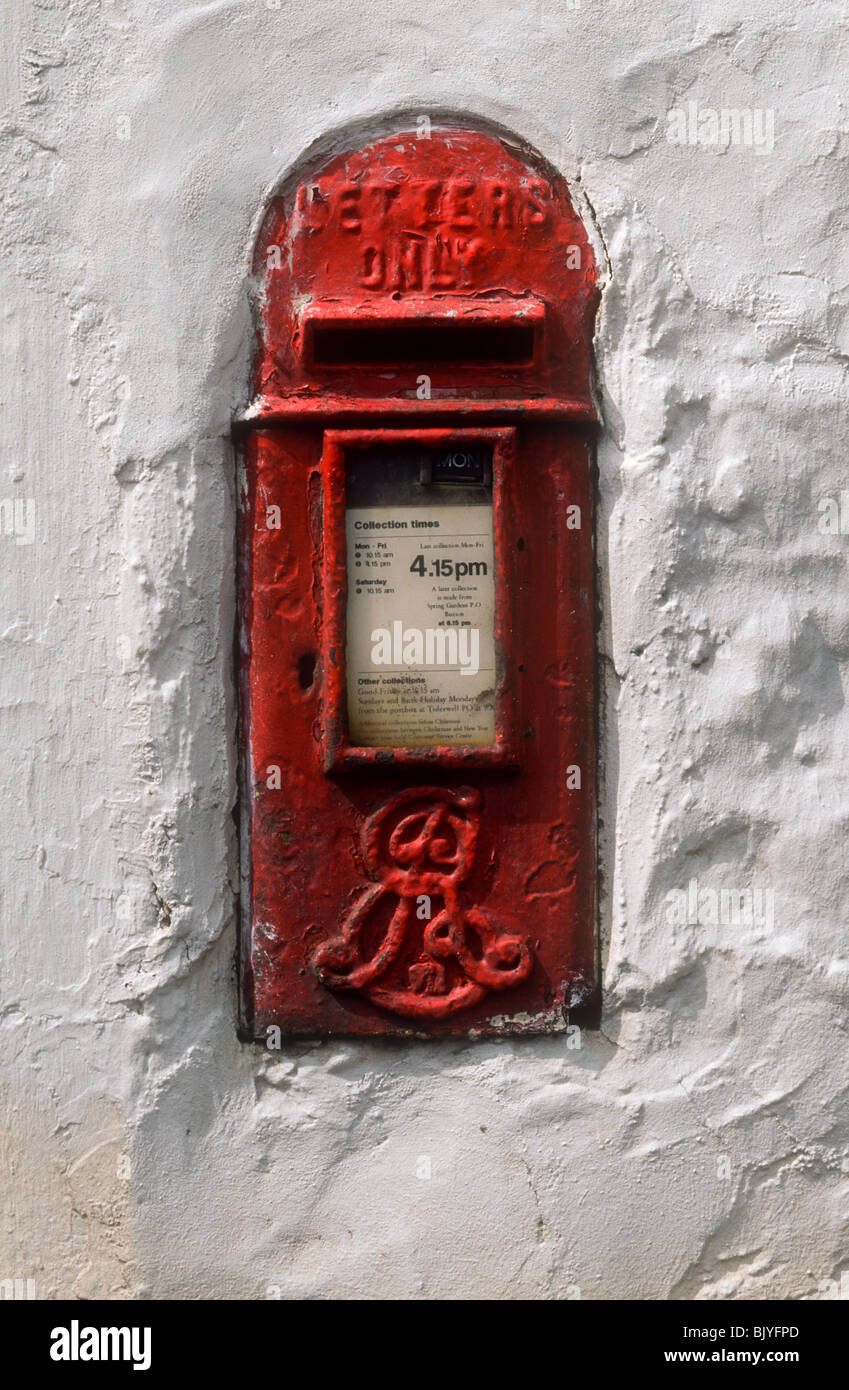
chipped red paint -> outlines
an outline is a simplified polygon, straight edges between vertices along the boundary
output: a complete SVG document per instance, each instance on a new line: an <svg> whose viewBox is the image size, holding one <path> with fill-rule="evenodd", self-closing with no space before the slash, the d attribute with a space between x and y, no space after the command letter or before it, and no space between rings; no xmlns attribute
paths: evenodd
<svg viewBox="0 0 849 1390"><path fill-rule="evenodd" d="M562 180L533 158L480 131L434 126L428 140L403 132L331 158L290 184L268 209L253 263L260 302L254 400L242 418L245 458L240 565L244 906L242 977L245 1028L258 1038L274 1023L287 1035L549 1032L595 993L594 648L591 457L591 341L597 294L595 258ZM480 441L492 446L496 575L496 645L501 659L492 747L364 749L351 747L346 730L344 656L346 572L344 522L345 449L411 438L425 444ZM414 907L421 894L433 896L433 916L420 922ZM580 767L580 788L567 784L567 767ZM421 375L429 377L430 397L418 398Z"/></svg>
<svg viewBox="0 0 849 1390"><path fill-rule="evenodd" d="M471 872L479 831L480 792L467 786L454 792L442 787L411 787L394 795L365 821L362 838L366 868L378 881L364 892L344 921L340 936L321 944L312 959L318 980L332 989L360 989L376 1004L391 1012L429 1020L444 1018L481 1001L488 992L508 989L527 980L533 966L531 951L521 937L501 934L482 910L462 905L459 889ZM369 922L384 907L392 913L378 950L369 956L365 943ZM417 931L416 904L422 894L444 906ZM398 961L419 937L422 959L399 972ZM467 937L467 922L482 945L480 956L473 952ZM386 981L406 972L406 979Z"/></svg>

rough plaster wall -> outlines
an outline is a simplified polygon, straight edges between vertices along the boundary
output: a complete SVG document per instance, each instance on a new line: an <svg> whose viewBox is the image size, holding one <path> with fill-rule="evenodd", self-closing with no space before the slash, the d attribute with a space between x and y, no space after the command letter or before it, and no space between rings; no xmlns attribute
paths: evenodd
<svg viewBox="0 0 849 1390"><path fill-rule="evenodd" d="M820 534L817 503L845 483L849 24L842 5L469 0L464 5L230 0L190 7L158 0L16 0L6 7L2 140L3 396L0 498L35 500L33 544L2 535L2 935L3 1209L0 1278L36 1276L39 1296L412 1297L822 1297L822 1281L849 1267L846 1026L848 983L844 686L849 650L844 536ZM228 423L246 388L249 328L244 283L251 230L267 190L318 135L352 120L410 107L463 109L514 128L584 187L611 264L597 347L603 412L598 543L603 608L603 1028L570 1051L562 1039L478 1045L296 1045L275 1056L236 1042L234 985L233 476ZM696 104L774 111L774 149L683 147L667 141L667 110ZM675 923L669 893L701 887L772 890L773 920L748 926Z"/></svg>

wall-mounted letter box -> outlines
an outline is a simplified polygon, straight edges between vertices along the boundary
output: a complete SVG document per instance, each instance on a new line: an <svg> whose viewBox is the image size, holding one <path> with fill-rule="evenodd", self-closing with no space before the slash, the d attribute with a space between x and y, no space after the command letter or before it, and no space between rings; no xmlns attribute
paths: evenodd
<svg viewBox="0 0 849 1390"><path fill-rule="evenodd" d="M487 133L435 124L327 157L286 186L268 207L254 256L258 346L252 402L239 423L243 448L240 561L243 913L241 963L244 1027L249 1036L313 1034L484 1035L557 1031L595 993L594 686L591 345L597 278L592 249L562 179L532 156Z"/></svg>

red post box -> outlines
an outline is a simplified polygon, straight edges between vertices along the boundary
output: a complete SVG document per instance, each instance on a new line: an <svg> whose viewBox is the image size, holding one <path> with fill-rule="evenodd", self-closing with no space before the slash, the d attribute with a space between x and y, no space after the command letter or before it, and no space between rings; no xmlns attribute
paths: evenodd
<svg viewBox="0 0 849 1390"><path fill-rule="evenodd" d="M244 453L241 497L240 588L243 898L241 971L245 1035L404 1035L544 1033L565 1027L570 1010L593 999L595 988L595 754L591 347L598 281L590 243L562 179L536 157L486 132L422 121L416 127L328 157L281 190L264 218L255 253L257 349L253 400L240 422Z"/></svg>

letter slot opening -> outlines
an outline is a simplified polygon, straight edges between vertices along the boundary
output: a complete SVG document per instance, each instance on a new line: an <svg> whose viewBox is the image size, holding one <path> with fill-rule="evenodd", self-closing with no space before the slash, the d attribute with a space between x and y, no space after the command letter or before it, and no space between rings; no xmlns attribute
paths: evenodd
<svg viewBox="0 0 849 1390"><path fill-rule="evenodd" d="M453 309L431 303L425 308L413 305L399 305L396 312L377 315L371 308L358 312L335 310L335 306L311 306L302 317L303 352L314 367L345 368L410 366L426 371L431 366L528 366L534 363L545 313L541 303L464 305Z"/></svg>
<svg viewBox="0 0 849 1390"><path fill-rule="evenodd" d="M492 327L476 324L459 323L455 325L429 324L417 325L391 324L386 326L364 325L350 328L331 326L316 328L313 338L313 362L318 366L397 365L454 365L475 364L518 365L531 363L534 351L534 326L524 324L504 324Z"/></svg>

